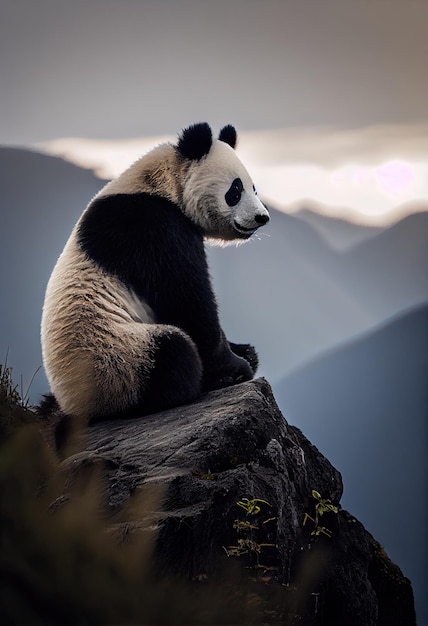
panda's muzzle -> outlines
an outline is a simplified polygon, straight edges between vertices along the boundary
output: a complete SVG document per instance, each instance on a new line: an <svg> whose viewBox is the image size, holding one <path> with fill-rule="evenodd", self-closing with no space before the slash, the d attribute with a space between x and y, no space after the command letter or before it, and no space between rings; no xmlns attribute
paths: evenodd
<svg viewBox="0 0 428 626"><path fill-rule="evenodd" d="M270 219L268 213L262 213L260 214L256 214L253 219L256 224L250 227L241 225L236 219L233 221L234 227L239 233L247 235L251 235L256 230L260 227L267 223Z"/></svg>
<svg viewBox="0 0 428 626"><path fill-rule="evenodd" d="M252 234L259 226L251 227L244 227L239 224L235 219L233 223L233 224L236 231L241 234L248 235L248 236Z"/></svg>

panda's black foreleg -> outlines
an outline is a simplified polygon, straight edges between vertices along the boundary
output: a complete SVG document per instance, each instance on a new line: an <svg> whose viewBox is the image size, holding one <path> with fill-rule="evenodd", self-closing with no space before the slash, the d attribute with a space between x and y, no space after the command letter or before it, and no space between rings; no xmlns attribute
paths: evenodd
<svg viewBox="0 0 428 626"><path fill-rule="evenodd" d="M250 366L254 374L256 373L259 363L258 355L255 349L252 345L248 344L236 344L229 341L229 346L233 353L242 358L246 360Z"/></svg>

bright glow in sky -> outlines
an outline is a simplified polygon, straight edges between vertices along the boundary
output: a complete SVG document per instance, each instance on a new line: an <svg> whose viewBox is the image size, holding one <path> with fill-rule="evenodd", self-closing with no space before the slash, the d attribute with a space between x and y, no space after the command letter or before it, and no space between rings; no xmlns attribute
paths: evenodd
<svg viewBox="0 0 428 626"><path fill-rule="evenodd" d="M281 165L263 168L255 166L250 170L256 181L261 196L283 208L303 200L310 200L326 205L324 209L332 215L356 219L356 213L361 216L361 221L383 224L395 219L396 210L404 204L417 202L428 203L428 163L413 163L402 161L390 161L372 165L348 164L330 170L316 165Z"/></svg>
<svg viewBox="0 0 428 626"><path fill-rule="evenodd" d="M419 211L428 207L428 162L422 155L426 146L417 139L412 143L411 134L392 132L381 134L378 128L364 131L303 130L299 131L264 131L240 133L237 152L247 167L262 198L277 208L291 212L299 209L307 202L324 214L370 225L388 225L403 217L418 204ZM78 165L92 169L99 176L108 179L118 175L140 156L158 144L167 141L175 141L174 136L116 141L107 141L72 138L55 140L36 145L38 149L67 159ZM390 154L400 154L400 158L391 158ZM420 136L420 127L415 135Z"/></svg>

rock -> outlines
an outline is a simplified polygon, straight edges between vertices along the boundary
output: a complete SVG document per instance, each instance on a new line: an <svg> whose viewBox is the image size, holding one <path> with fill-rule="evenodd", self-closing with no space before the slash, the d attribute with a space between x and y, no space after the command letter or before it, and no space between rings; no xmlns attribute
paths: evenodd
<svg viewBox="0 0 428 626"><path fill-rule="evenodd" d="M391 561L377 542L352 515L341 509L339 504L343 488L340 474L304 436L299 429L288 424L278 409L269 384L262 378L207 394L192 404L142 418L98 423L89 428L84 451L64 461L63 468L78 474L92 466L103 466L106 479L108 504L112 515L121 510L142 490L157 487L162 494L162 503L150 519L118 522L135 532L148 525L157 524L156 569L164 575L192 581L213 580L222 575L225 585L232 565L240 570L240 584L248 583L255 599L254 620L269 624L283 623L334 626L403 626L416 624L412 589L409 581Z"/></svg>

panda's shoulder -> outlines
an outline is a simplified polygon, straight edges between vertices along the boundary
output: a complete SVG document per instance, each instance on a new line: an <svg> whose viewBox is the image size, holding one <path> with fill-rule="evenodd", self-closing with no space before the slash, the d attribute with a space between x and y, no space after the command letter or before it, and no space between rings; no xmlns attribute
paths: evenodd
<svg viewBox="0 0 428 626"><path fill-rule="evenodd" d="M121 193L97 197L92 201L80 219L77 230L77 235L80 242L84 244L94 239L98 240L115 238L121 234L123 243L131 244L135 237L140 237L145 233L147 237L161 236L178 230L182 231L197 232L197 228L184 214L179 206L167 198L145 192L128 194Z"/></svg>
<svg viewBox="0 0 428 626"><path fill-rule="evenodd" d="M141 192L137 193L118 193L106 195L102 195L94 198L83 215L79 227L84 228L95 222L97 229L104 223L108 223L113 221L121 225L125 226L129 223L135 224L140 221L146 223L153 220L158 222L160 217L169 221L181 221L182 212L176 204L167 198L162 196L146 192Z"/></svg>
<svg viewBox="0 0 428 626"><path fill-rule="evenodd" d="M79 246L91 259L110 271L124 265L127 260L158 254L161 250L167 249L172 256L174 251L189 250L199 256L203 254L203 237L201 231L184 214L178 205L164 197L146 193L134 193L132 194L116 194L101 196L92 201L79 222L76 235Z"/></svg>

